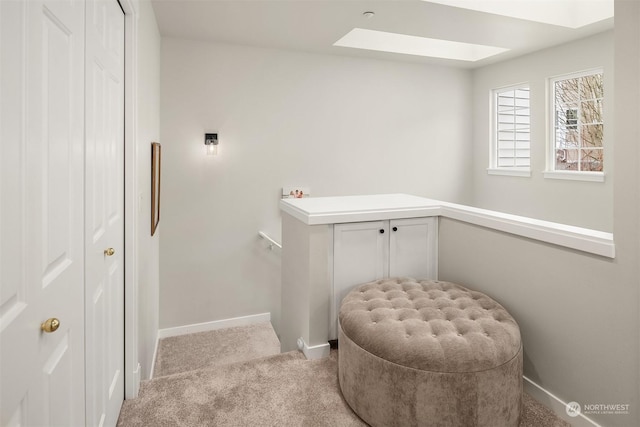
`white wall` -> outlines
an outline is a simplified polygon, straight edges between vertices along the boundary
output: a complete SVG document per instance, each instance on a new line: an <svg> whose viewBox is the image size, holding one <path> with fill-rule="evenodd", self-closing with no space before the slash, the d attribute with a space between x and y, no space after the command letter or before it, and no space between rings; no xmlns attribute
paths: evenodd
<svg viewBox="0 0 640 427"><path fill-rule="evenodd" d="M157 26L154 12L149 1L139 1L137 69L137 174L140 209L138 213L137 235L138 310L138 357L141 364L141 379L149 379L159 322L159 244L160 228L152 238L150 232L150 145L152 141L159 141L160 125L160 36Z"/></svg>
<svg viewBox="0 0 640 427"><path fill-rule="evenodd" d="M509 310L519 323L524 343L525 376L566 402L575 401L581 404L629 404L630 413L626 415L587 414L603 426L640 426L639 365L640 361L639 282L640 174L640 152L638 142L640 138L640 6L638 2L616 1L615 60L615 86L607 85L614 93L615 116L607 123L615 129L616 138L612 141L606 162L615 161L616 169L613 197L613 229L616 246L616 258L611 260L500 233L450 220L442 220L440 226L439 271L441 280L454 281L487 293L495 298ZM492 185L492 191L510 194L511 204L507 207L516 209L519 201L504 188ZM522 71L520 65L528 63L533 67L535 61L523 59L521 63L512 63L515 74ZM551 203L555 197L550 193L547 199ZM549 405L554 400L550 398L544 402Z"/></svg>
<svg viewBox="0 0 640 427"><path fill-rule="evenodd" d="M473 205L479 207L606 231L613 231L613 196L614 164L613 147L615 140L613 123L614 37L612 31L475 70L473 74L473 160ZM604 156L605 182L570 181L544 178L547 133L547 78L599 67L604 67L605 98L604 102L605 144ZM531 91L531 178L488 175L490 132L490 90L528 81Z"/></svg>
<svg viewBox="0 0 640 427"><path fill-rule="evenodd" d="M442 279L456 281L489 293L505 305L520 323L525 346L525 375L563 400L597 404L630 403L631 415L589 415L603 425L620 426L640 425L638 387L640 363L639 221L640 167L639 140L640 11L637 2L616 1L615 68L604 62L607 79L615 72L614 99L608 98L607 138L616 135L606 149L607 177L605 184L542 181L544 150L536 146L532 178L488 177L488 120L481 119L494 74L498 85L540 78L573 70L563 66L569 56L574 64L594 56L594 46L611 47L611 33L585 41L590 55L575 57L570 45L542 52L475 71L473 91L469 72L441 68L167 39L162 40L162 108L163 178L160 328L271 311L277 324L280 296L279 256L266 250L255 234L261 228L279 238L280 230L277 196L282 183L309 184L314 196L377 193L399 191L464 203L474 200L480 206L615 232L617 258L609 260L451 221L443 221L440 230L440 274ZM220 157L213 159L204 157L203 134L207 130L220 132ZM601 194L606 203L589 213L576 198L564 202L566 194ZM459 125L473 98L476 132ZM441 161L457 156L455 163ZM615 182L611 168L615 161Z"/></svg>
<svg viewBox="0 0 640 427"><path fill-rule="evenodd" d="M160 328L164 328L271 311L277 327L280 302L280 260L278 254L267 251L256 235L260 229L280 238L279 194L283 184L308 185L314 196L403 192L462 203L470 201L469 169L471 160L469 151L470 127L462 125L471 99L471 71L440 67L302 53L162 38L161 131L163 148ZM208 158L204 153L204 131L218 131L220 157Z"/></svg>

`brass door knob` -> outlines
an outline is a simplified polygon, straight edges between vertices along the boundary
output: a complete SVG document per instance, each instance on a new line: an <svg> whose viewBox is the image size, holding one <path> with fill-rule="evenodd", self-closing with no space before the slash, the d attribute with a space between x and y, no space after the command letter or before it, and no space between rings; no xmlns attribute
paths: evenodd
<svg viewBox="0 0 640 427"><path fill-rule="evenodd" d="M56 331L59 327L60 325L60 321L56 318L50 318L41 324L41 330L47 333L51 333Z"/></svg>
<svg viewBox="0 0 640 427"><path fill-rule="evenodd" d="M107 256L111 256L115 254L115 250L112 248L108 248L104 250L104 254Z"/></svg>

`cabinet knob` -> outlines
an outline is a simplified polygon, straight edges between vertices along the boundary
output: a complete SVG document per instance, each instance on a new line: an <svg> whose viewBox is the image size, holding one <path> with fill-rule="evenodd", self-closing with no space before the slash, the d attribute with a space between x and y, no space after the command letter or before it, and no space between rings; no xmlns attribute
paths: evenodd
<svg viewBox="0 0 640 427"><path fill-rule="evenodd" d="M380 229L379 232L380 234L384 234L385 230L384 229Z"/></svg>
<svg viewBox="0 0 640 427"><path fill-rule="evenodd" d="M398 228L394 226L392 229L395 233L396 232Z"/></svg>

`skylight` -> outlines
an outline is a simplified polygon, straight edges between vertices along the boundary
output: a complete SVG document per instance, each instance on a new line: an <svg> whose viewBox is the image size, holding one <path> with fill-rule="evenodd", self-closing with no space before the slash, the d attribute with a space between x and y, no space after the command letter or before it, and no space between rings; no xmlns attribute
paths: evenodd
<svg viewBox="0 0 640 427"><path fill-rule="evenodd" d="M420 37L358 28L355 28L333 44L336 46L380 51L439 58L467 61L477 61L509 50L504 48Z"/></svg>
<svg viewBox="0 0 640 427"><path fill-rule="evenodd" d="M433 3L478 11L526 20L572 28L579 28L614 16L614 0L492 0L423 0Z"/></svg>

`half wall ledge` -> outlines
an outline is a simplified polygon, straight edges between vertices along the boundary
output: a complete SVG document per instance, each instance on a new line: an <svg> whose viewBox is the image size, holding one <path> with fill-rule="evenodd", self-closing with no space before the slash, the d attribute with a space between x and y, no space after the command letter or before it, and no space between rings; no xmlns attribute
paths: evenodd
<svg viewBox="0 0 640 427"><path fill-rule="evenodd" d="M612 233L541 220L463 205L450 203L406 194L384 194L382 195L326 197L300 199L283 199L280 203L281 209L307 225L312 225L357 222L402 218L438 216L484 227L531 239L609 258L615 258L615 245Z"/></svg>

